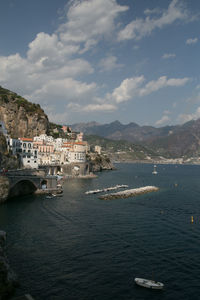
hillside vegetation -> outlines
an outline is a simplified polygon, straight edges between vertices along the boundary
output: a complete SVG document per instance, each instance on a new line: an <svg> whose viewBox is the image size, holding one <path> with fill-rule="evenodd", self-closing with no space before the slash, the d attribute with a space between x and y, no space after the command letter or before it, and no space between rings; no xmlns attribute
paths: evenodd
<svg viewBox="0 0 200 300"><path fill-rule="evenodd" d="M39 104L32 103L20 96L15 93L8 90L0 86L0 119L4 122L8 132L13 138L20 137L32 137L44 133L48 133L49 129L49 123L48 118Z"/></svg>

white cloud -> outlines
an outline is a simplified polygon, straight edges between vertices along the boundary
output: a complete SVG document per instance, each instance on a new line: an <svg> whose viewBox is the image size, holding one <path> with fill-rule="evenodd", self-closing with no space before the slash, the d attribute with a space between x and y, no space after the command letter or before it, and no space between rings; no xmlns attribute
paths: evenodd
<svg viewBox="0 0 200 300"><path fill-rule="evenodd" d="M116 105L112 104L108 104L104 103L100 104L91 104L84 106L80 104L71 102L71 103L68 104L67 108L74 112L88 112L86 113L102 111L107 112L111 112L116 110L117 109Z"/></svg>
<svg viewBox="0 0 200 300"><path fill-rule="evenodd" d="M176 54L172 53L166 53L161 57L164 59L175 58L176 56Z"/></svg>
<svg viewBox="0 0 200 300"><path fill-rule="evenodd" d="M176 87L185 85L189 80L189 78L173 78L167 79L167 77L166 76L162 76L156 80L153 80L149 82L141 89L140 88L139 94L140 96L144 96L156 91L162 88L167 87L173 86Z"/></svg>
<svg viewBox="0 0 200 300"><path fill-rule="evenodd" d="M57 102L59 105L59 102L63 102L67 104L68 101L76 100L83 101L94 95L96 90L96 85L95 83L87 84L76 80L72 78L66 78L62 79L57 79L53 80L53 79L45 83L40 89L36 89L29 97L31 99L43 99L43 101L49 100L48 101L53 103Z"/></svg>
<svg viewBox="0 0 200 300"><path fill-rule="evenodd" d="M117 61L117 57L110 55L105 58L101 59L100 63L99 64L100 70L103 71L112 71L114 69L120 68L124 66L122 64L118 64Z"/></svg>
<svg viewBox="0 0 200 300"><path fill-rule="evenodd" d="M119 86L114 89L104 97L98 98L99 86L94 82L88 83L86 76L94 72L93 66L85 59L81 55L87 51L95 47L102 39L115 40L116 33L119 28L116 23L119 15L129 10L128 6L118 4L116 0L75 0L73 1L68 1L68 9L66 13L65 20L59 27L58 30L50 34L43 32L38 33L33 41L29 42L27 54L23 57L18 53L8 56L0 56L0 84L17 92L29 100L42 104L49 114L51 120L67 121L66 119L70 117L70 112L75 111L81 113L97 111L104 112L110 112L116 110L118 103L147 95L164 87L175 86L182 86L190 79L186 78L173 78L169 79L165 76L146 83L143 75L124 79ZM125 29L120 32L121 40L125 39L134 38L139 39L149 34L156 28L161 28L178 20L182 20L187 18L187 13L181 6L177 0L173 0L167 10L162 13L160 17L154 18L148 17L131 22ZM124 66L119 63L115 55L109 55L100 61L100 71L109 71ZM144 13L151 15L159 12L149 10ZM68 112L64 112L67 108Z"/></svg>
<svg viewBox="0 0 200 300"><path fill-rule="evenodd" d="M160 14L162 12L159 8L155 8L153 9L146 9L144 12L145 15Z"/></svg>
<svg viewBox="0 0 200 300"><path fill-rule="evenodd" d="M182 124L192 120L196 120L196 119L200 118L200 108L199 106L193 114L180 114L178 117L178 118L179 123L183 123Z"/></svg>
<svg viewBox="0 0 200 300"><path fill-rule="evenodd" d="M94 0L86 1L74 0L72 4L67 13L67 22L59 27L58 31L60 35L60 38L63 43L68 43L83 44L82 51L88 50L92 46L96 44L98 40L107 37L111 35L115 28L115 20L119 14L128 10L128 6L124 6L117 4L116 0Z"/></svg>
<svg viewBox="0 0 200 300"><path fill-rule="evenodd" d="M153 30L162 28L173 23L178 20L187 20L188 18L188 14L187 10L183 7L182 3L178 0L172 0L167 10L163 12L161 16L156 18L151 18L148 16L144 19L137 19L131 22L123 29L119 32L118 39L119 41L126 40L134 39L138 40L146 36L151 34Z"/></svg>
<svg viewBox="0 0 200 300"><path fill-rule="evenodd" d="M186 42L187 45L196 44L198 42L198 38L189 38L191 39L187 39Z"/></svg>
<svg viewBox="0 0 200 300"><path fill-rule="evenodd" d="M144 80L144 76L140 76L138 77L128 78L122 81L121 85L114 90L112 94L112 95L108 95L108 99L111 96L111 98L115 100L118 103L126 101L131 99L138 95L138 88L140 87Z"/></svg>
<svg viewBox="0 0 200 300"><path fill-rule="evenodd" d="M100 111L111 112L117 109L117 107L116 106L112 104L108 104L104 103L105 104L90 104L84 107L83 110L83 111L87 112Z"/></svg>
<svg viewBox="0 0 200 300"><path fill-rule="evenodd" d="M189 80L189 78L169 78L169 79L165 76L160 77L156 80L149 81L148 83L144 84L145 79L143 75L138 77L128 78L124 80L123 80L119 87L115 88L112 94L107 94L106 98L109 100L113 100L114 102L119 103L133 99L137 97L142 97L150 94L153 92L157 91L162 88L167 87L177 87L185 85Z"/></svg>
<svg viewBox="0 0 200 300"><path fill-rule="evenodd" d="M74 0L68 2L65 18L62 22L57 31L51 34L43 32L38 33L33 41L29 42L27 54L23 59L18 53L8 56L0 56L0 84L19 93L31 101L41 103L45 108L45 104L50 110L54 107L56 111L65 109L67 104L71 102L81 104L82 110L95 111L110 111L117 108L112 104L97 103L97 96L98 86L93 82L87 83L79 77L94 73L94 69L88 61L79 56L84 53L96 45L102 39L114 37L116 26L116 20L119 15L129 9L128 6L119 5L116 0ZM108 71L123 66L118 64L116 56L109 56L101 61L101 68ZM61 113L64 119L67 115ZM50 118L54 118L50 111ZM57 106L54 105L56 101Z"/></svg>
<svg viewBox="0 0 200 300"><path fill-rule="evenodd" d="M155 126L164 126L162 125L168 124L168 123L170 120L169 116L167 115L163 115L163 117L155 123Z"/></svg>

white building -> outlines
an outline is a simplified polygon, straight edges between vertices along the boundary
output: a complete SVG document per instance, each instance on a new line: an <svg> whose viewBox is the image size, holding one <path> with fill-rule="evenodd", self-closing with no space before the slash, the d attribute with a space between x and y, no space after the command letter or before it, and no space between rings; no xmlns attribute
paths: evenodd
<svg viewBox="0 0 200 300"><path fill-rule="evenodd" d="M7 133L7 132L4 122L0 120L0 132L3 133L6 137Z"/></svg>
<svg viewBox="0 0 200 300"><path fill-rule="evenodd" d="M38 150L33 147L33 139L25 138L14 139L12 138L8 138L7 141L9 150L12 151L13 155L19 155L20 157L22 166L26 168L38 168Z"/></svg>
<svg viewBox="0 0 200 300"><path fill-rule="evenodd" d="M21 159L22 165L26 168L38 168L38 151L37 149L33 147L33 139L23 138L19 138L20 142L21 149L20 154L21 152Z"/></svg>
<svg viewBox="0 0 200 300"><path fill-rule="evenodd" d="M34 137L34 139L32 140L37 141L43 141L49 143L53 143L54 142L54 138L51 136L47 136L46 134L42 134L39 136Z"/></svg>
<svg viewBox="0 0 200 300"><path fill-rule="evenodd" d="M96 145L95 148L95 152L99 154L100 156L101 152L101 146Z"/></svg>

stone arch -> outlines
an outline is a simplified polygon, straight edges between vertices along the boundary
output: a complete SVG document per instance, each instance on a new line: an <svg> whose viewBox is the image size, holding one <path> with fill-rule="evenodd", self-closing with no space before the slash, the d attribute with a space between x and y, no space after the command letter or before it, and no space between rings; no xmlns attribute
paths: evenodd
<svg viewBox="0 0 200 300"><path fill-rule="evenodd" d="M17 182L10 188L9 193L9 198L15 197L23 195L33 194L37 189L37 186L30 180L20 180Z"/></svg>
<svg viewBox="0 0 200 300"><path fill-rule="evenodd" d="M41 187L43 190L47 188L47 185L48 183L46 179L43 179L41 182Z"/></svg>
<svg viewBox="0 0 200 300"><path fill-rule="evenodd" d="M79 176L80 174L80 166L77 164L75 164L72 169L72 175L75 176Z"/></svg>

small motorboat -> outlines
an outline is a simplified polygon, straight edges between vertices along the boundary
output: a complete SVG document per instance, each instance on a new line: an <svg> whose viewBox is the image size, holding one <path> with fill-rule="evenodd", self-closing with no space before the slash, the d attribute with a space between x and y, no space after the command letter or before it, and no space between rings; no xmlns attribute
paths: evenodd
<svg viewBox="0 0 200 300"><path fill-rule="evenodd" d="M159 290L164 288L164 284L163 283L152 280L145 279L141 278L135 278L135 283L140 286L152 289L159 289Z"/></svg>

